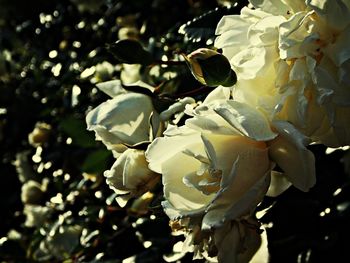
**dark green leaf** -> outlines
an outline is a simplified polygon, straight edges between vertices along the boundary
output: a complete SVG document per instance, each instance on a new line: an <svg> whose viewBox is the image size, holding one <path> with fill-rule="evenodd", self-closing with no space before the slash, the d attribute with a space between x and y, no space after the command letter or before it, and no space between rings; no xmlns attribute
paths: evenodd
<svg viewBox="0 0 350 263"><path fill-rule="evenodd" d="M99 150L93 152L87 156L83 164L82 165L82 171L88 173L101 173L107 169L109 164L108 160L111 156L111 152L107 150L103 149L99 149Z"/></svg>
<svg viewBox="0 0 350 263"><path fill-rule="evenodd" d="M207 86L217 86L221 85L226 86L231 86L235 84L237 80L236 74L231 68L230 64L226 57L220 54L216 55L203 60L199 59L197 60L201 67L205 81Z"/></svg>
<svg viewBox="0 0 350 263"><path fill-rule="evenodd" d="M95 139L94 138L94 134L91 132L87 131L85 121L80 119L74 118L73 115L62 120L60 124L61 129L70 137L72 138L72 143L83 147L91 147L96 145Z"/></svg>
<svg viewBox="0 0 350 263"><path fill-rule="evenodd" d="M225 15L234 14L239 14L242 7L246 5L245 1L239 1L234 6L227 8L217 8L206 13L200 16L193 19L180 27L179 33L185 35L185 40L192 42L203 42L212 44L215 38L215 33L216 27L221 18Z"/></svg>
<svg viewBox="0 0 350 263"><path fill-rule="evenodd" d="M133 64L137 64L148 65L152 64L154 60L151 54L151 53L144 49L140 43L138 41L129 39L123 39L125 40L120 40L112 44L107 45L107 50L111 53L122 63Z"/></svg>

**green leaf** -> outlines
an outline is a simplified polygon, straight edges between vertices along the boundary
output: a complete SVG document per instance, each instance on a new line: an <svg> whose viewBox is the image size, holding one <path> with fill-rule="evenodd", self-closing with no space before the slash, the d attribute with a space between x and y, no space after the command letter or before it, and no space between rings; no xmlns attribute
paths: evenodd
<svg viewBox="0 0 350 263"><path fill-rule="evenodd" d="M70 137L72 138L72 144L81 146L86 148L95 146L96 144L94 136L94 133L92 132L87 131L85 120L78 119L73 116L69 116L61 121L60 126L60 127L63 131L65 133Z"/></svg>
<svg viewBox="0 0 350 263"><path fill-rule="evenodd" d="M200 65L201 69L203 73L203 77L205 80L207 86L220 86L218 85L227 86L231 86L235 84L237 80L237 77L235 73L231 68L230 64L226 57L221 54L218 54L203 60L199 59L197 61Z"/></svg>
<svg viewBox="0 0 350 263"><path fill-rule="evenodd" d="M107 50L115 56L121 63L132 64L136 64L149 65L153 63L154 61L152 54L143 48L141 44L138 41L130 39L123 39L125 40L120 40L112 44L107 45Z"/></svg>
<svg viewBox="0 0 350 263"><path fill-rule="evenodd" d="M236 74L231 68L230 62L228 61L226 57L220 54L216 55L203 60L199 59L197 60L201 67L206 84L210 87L222 85L225 86L231 86L235 84L237 80Z"/></svg>
<svg viewBox="0 0 350 263"><path fill-rule="evenodd" d="M111 152L105 149L100 149L93 152L88 155L83 163L81 168L83 172L90 173L101 173L107 169L109 164L109 160L112 156Z"/></svg>

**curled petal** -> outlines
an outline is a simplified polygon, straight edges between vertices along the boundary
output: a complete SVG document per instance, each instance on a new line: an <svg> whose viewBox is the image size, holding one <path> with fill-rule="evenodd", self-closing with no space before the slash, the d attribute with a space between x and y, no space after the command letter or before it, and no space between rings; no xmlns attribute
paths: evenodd
<svg viewBox="0 0 350 263"><path fill-rule="evenodd" d="M305 147L310 143L310 140L297 130L294 126L287 122L281 121L274 121L274 126L280 135L270 143L269 152L271 159L279 165L284 172L289 181L296 187L301 190L306 192L316 183L315 169L315 159L313 153Z"/></svg>
<svg viewBox="0 0 350 263"><path fill-rule="evenodd" d="M271 130L268 121L264 115L255 109L243 103L232 101L227 101L227 103L216 107L214 110L222 117L231 125L239 131L246 136L258 141L265 141L273 139L278 135Z"/></svg>
<svg viewBox="0 0 350 263"><path fill-rule="evenodd" d="M103 82L96 84L97 88L112 98L118 96L116 95L126 94L127 92L122 86L121 81L119 80L113 80L109 81Z"/></svg>
<svg viewBox="0 0 350 263"><path fill-rule="evenodd" d="M118 96L101 104L87 114L86 120L88 130L95 131L96 139L101 141L106 145L108 149L117 150L118 145L123 144L132 145L149 140L149 118L153 111L153 107L151 99L146 95L135 93L126 93Z"/></svg>
<svg viewBox="0 0 350 263"><path fill-rule="evenodd" d="M272 197L276 197L282 193L286 190L292 185L291 183L286 177L283 173L275 172L277 171L272 171L271 174L271 182L268 190L266 194L268 196Z"/></svg>

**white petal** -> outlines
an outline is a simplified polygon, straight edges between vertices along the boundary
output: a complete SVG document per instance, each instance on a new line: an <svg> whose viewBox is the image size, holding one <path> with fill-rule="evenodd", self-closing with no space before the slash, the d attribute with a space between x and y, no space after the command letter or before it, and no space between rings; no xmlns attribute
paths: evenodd
<svg viewBox="0 0 350 263"><path fill-rule="evenodd" d="M237 135L241 134L229 125L227 123L223 118L218 115L219 114L213 113L215 114L208 114L204 116L196 116L192 118L186 120L186 126L198 131L208 133L222 134L233 135Z"/></svg>
<svg viewBox="0 0 350 263"><path fill-rule="evenodd" d="M259 8L271 14L276 15L285 15L289 9L289 7L282 2L284 1L276 0L250 0L250 2L255 8Z"/></svg>
<svg viewBox="0 0 350 263"><path fill-rule="evenodd" d="M210 201L213 197L212 195L206 195L201 192L187 186L183 182L183 177L184 177L190 174L196 173L200 166L200 162L193 158L181 152L178 152L169 160L164 161L162 165L164 193L166 199L174 208L182 213L190 213L194 210L200 210L206 207L206 206ZM191 149L196 150L197 147L202 147L202 144L195 144L189 145Z"/></svg>
<svg viewBox="0 0 350 263"><path fill-rule="evenodd" d="M221 188L209 205L206 214L203 219L202 228L207 230L220 225L225 221L235 219L250 212L261 200L267 190L269 183L269 176L270 164L267 153L267 149L261 149L248 144L242 141L242 144L235 143L230 147L229 141L225 143L225 148L232 149L234 154L230 157L228 152L223 152L215 146L218 156L218 167L223 170ZM231 164L231 168L228 172L221 159L235 158L235 154L237 159L225 161L226 165ZM253 163L257 165L250 165Z"/></svg>
<svg viewBox="0 0 350 263"><path fill-rule="evenodd" d="M128 92L122 87L120 80L113 80L109 81L96 84L97 88L112 98L118 96L116 95L125 94Z"/></svg>
<svg viewBox="0 0 350 263"><path fill-rule="evenodd" d="M146 158L149 163L150 169L158 173L163 173L162 168L162 164L167 160L172 158L176 153L181 152L186 149L190 145L195 142L199 142L201 141L199 133L186 127L178 128L175 126L170 126L164 133L166 137L161 137L157 138L149 145L145 154ZM182 136L176 136L180 134Z"/></svg>
<svg viewBox="0 0 350 263"><path fill-rule="evenodd" d="M285 191L292 185L291 183L286 177L283 173L275 172L277 171L272 171L271 174L271 182L268 190L266 194L268 196L272 197L276 197L281 194Z"/></svg>
<svg viewBox="0 0 350 263"><path fill-rule="evenodd" d="M233 101L228 101L227 104L223 104L218 106L214 109L220 116L224 118L227 122L246 136L258 141L267 141L273 139L278 135L271 130L271 129L268 121L264 115L255 109L245 104Z"/></svg>
<svg viewBox="0 0 350 263"><path fill-rule="evenodd" d="M230 88L221 86L219 86L212 91L211 91L205 99L203 103L203 104L207 105L215 101L220 100L227 100L230 98L230 94L231 92Z"/></svg>
<svg viewBox="0 0 350 263"><path fill-rule="evenodd" d="M101 104L87 114L86 120L88 130L93 130L96 134L96 138L103 141L107 146L111 147L115 144L123 144L133 145L137 143L149 140L149 119L153 109L153 105L151 99L146 95L135 93L126 93L118 96Z"/></svg>
<svg viewBox="0 0 350 263"><path fill-rule="evenodd" d="M267 263L271 260L269 260L268 241L266 230L264 230L261 234L261 244L258 250L251 260L250 259L250 263Z"/></svg>
<svg viewBox="0 0 350 263"><path fill-rule="evenodd" d="M324 19L326 24L332 27L337 30L343 30L350 22L350 11L348 7L344 4L342 0L306 0L306 4L316 11L318 15Z"/></svg>
<svg viewBox="0 0 350 263"><path fill-rule="evenodd" d="M336 40L334 43L330 43L329 45L325 47L324 51L327 56L331 59L333 60L334 64L338 67L339 67L345 62L350 59L350 47L349 49L350 43L350 26L349 26L342 32L341 32L339 36L337 36Z"/></svg>
<svg viewBox="0 0 350 263"><path fill-rule="evenodd" d="M231 222L220 228L214 231L214 235L215 245L218 249L218 253L217 257L219 263L243 263L250 262L250 260L259 248L261 244L261 238L257 228L252 227L247 223L235 222Z"/></svg>
<svg viewBox="0 0 350 263"><path fill-rule="evenodd" d="M316 183L315 168L315 159L313 153L305 147L310 143L310 140L302 134L293 126L290 123L282 121L274 121L274 126L280 135L275 140L271 142L269 150L270 157L281 167L289 181L297 188L303 191L307 191Z"/></svg>

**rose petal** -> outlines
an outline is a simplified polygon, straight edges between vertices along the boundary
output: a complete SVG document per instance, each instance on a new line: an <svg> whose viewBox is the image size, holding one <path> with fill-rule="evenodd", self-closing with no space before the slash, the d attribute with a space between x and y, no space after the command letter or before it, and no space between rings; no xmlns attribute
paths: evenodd
<svg viewBox="0 0 350 263"><path fill-rule="evenodd" d="M164 133L165 136L163 137L156 138L148 147L145 154L146 158L149 163L150 169L158 173L163 173L162 168L162 163L169 159L171 159L176 153L181 152L194 142L200 142L200 134L197 132L186 127L179 128L175 126L169 126L167 130ZM180 134L182 136L176 136Z"/></svg>
<svg viewBox="0 0 350 263"><path fill-rule="evenodd" d="M267 196L272 197L276 197L281 194L289 188L292 184L286 177L283 173L275 172L277 171L272 171L271 174L271 182L268 190L266 194Z"/></svg>
<svg viewBox="0 0 350 263"><path fill-rule="evenodd" d="M120 80L110 80L112 81L108 81L96 84L97 88L112 98L118 96L116 95L126 94L127 92L127 90L126 90L122 87L121 82Z"/></svg>
<svg viewBox="0 0 350 263"><path fill-rule="evenodd" d="M239 131L246 136L258 141L267 141L274 138L278 135L272 131L266 118L263 114L251 107L245 104L233 101L228 101L227 103L216 107L214 110L222 117L233 127Z"/></svg>
<svg viewBox="0 0 350 263"><path fill-rule="evenodd" d="M320 17L324 19L326 24L337 30L342 30L349 25L350 21L350 12L349 7L344 4L342 0L331 0L333 1L325 0L306 0L306 4L314 10L315 10Z"/></svg>
<svg viewBox="0 0 350 263"><path fill-rule="evenodd" d="M149 140L149 119L153 109L152 101L148 96L136 93L126 93L118 96L101 104L87 114L86 120L88 128L86 129L95 131L97 140L101 140L108 148L113 150L115 144L124 144L133 145L137 143Z"/></svg>
<svg viewBox="0 0 350 263"><path fill-rule="evenodd" d="M306 148L305 146L309 144L310 140L298 131L294 126L287 122L281 121L274 121L274 126L280 135L275 140L271 142L269 149L269 153L272 160L276 162L281 168L290 182L299 189L303 191L307 191L316 183L315 168L315 159L313 153Z"/></svg>
<svg viewBox="0 0 350 263"><path fill-rule="evenodd" d="M281 1L279 0L250 0L250 2L255 8L259 8L271 14L276 15L285 15L289 9L289 7Z"/></svg>

